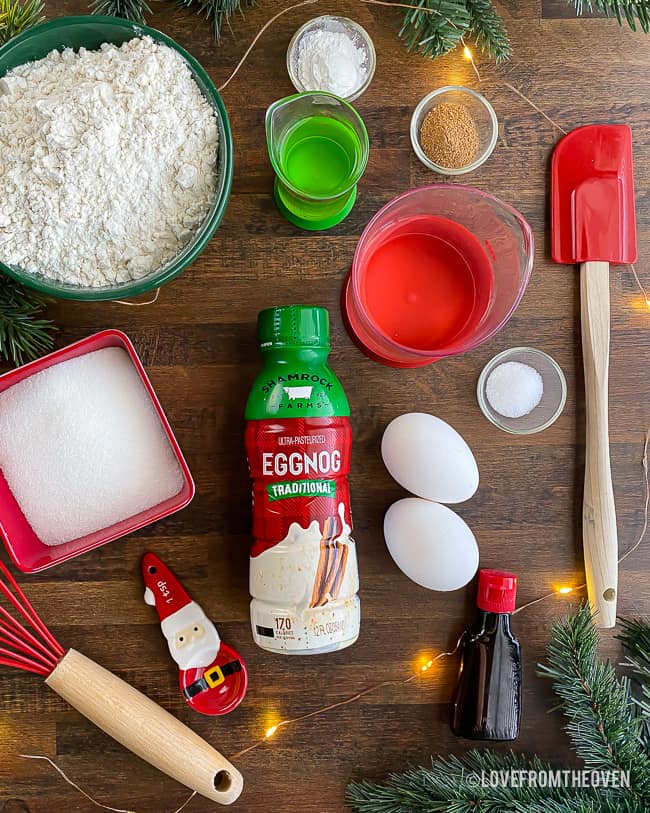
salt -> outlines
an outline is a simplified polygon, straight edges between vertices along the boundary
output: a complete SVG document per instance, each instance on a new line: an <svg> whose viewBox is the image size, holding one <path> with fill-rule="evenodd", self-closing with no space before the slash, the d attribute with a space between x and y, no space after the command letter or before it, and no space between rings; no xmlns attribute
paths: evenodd
<svg viewBox="0 0 650 813"><path fill-rule="evenodd" d="M486 396L491 407L497 412L505 417L512 418L518 418L527 415L540 403L543 393L543 381L540 373L531 366L518 362L506 362L497 366L489 375L486 384Z"/></svg>
<svg viewBox="0 0 650 813"><path fill-rule="evenodd" d="M126 351L119 347L110 347L62 362L29 377L0 393L0 467L8 485L31 527L43 543L50 546L59 545L105 528L148 509L178 494L184 485L183 474L148 393Z"/></svg>

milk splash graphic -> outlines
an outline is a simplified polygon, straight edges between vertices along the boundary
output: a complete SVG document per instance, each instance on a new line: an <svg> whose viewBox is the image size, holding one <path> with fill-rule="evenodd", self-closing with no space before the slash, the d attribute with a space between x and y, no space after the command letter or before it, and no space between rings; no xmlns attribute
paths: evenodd
<svg viewBox="0 0 650 813"><path fill-rule="evenodd" d="M253 623L258 633L260 629L273 631L274 648L285 652L328 649L343 637L345 641L339 648L349 645L347 630L356 639L359 625L358 572L355 541L351 538L351 527L346 521L346 505L340 501L337 508L339 532L329 536L318 520L313 520L306 529L294 521L283 540L250 560L250 591L253 596L264 597L264 601L254 600L252 605ZM330 590L322 592L329 577ZM332 587L336 582L339 586L334 597ZM314 596L322 603L314 607ZM339 573L330 572L338 566Z"/></svg>

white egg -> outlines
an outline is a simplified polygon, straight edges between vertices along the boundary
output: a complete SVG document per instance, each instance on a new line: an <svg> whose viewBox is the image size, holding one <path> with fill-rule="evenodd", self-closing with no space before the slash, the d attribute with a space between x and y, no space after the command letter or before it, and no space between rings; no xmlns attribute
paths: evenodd
<svg viewBox="0 0 650 813"><path fill-rule="evenodd" d="M394 503L387 511L384 521L384 534L388 549L396 564L405 575L418 584L428 589L440 591L454 591L466 585L476 573L479 561L479 551L474 535L462 518L446 506L419 498L405 498Z"/></svg>
<svg viewBox="0 0 650 813"><path fill-rule="evenodd" d="M459 503L468 499L478 490L479 474L476 461L468 445L459 433L443 420L427 413L406 413L394 419L387 427L383 436L381 450L385 465L392 477L407 490L420 497L442 503Z"/></svg>

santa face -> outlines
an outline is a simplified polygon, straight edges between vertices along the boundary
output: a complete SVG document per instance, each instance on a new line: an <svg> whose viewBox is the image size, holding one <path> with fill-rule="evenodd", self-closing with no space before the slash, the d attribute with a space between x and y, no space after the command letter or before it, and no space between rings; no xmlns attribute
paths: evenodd
<svg viewBox="0 0 650 813"><path fill-rule="evenodd" d="M193 605L194 612L191 613L191 618L182 618L174 619L174 615L166 621L163 630L168 643L169 651L181 670L207 667L213 662L217 655L220 647L220 637L214 625L197 605ZM168 623L175 620L181 623Z"/></svg>

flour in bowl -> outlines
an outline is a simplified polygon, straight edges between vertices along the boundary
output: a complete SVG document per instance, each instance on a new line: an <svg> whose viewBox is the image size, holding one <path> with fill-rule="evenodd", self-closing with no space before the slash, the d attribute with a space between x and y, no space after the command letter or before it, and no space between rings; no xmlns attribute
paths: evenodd
<svg viewBox="0 0 650 813"><path fill-rule="evenodd" d="M139 279L163 267L187 245L208 214L217 188L218 125L215 110L202 94L183 58L173 49L148 37L132 39L119 47L104 43L98 51L53 51L42 60L18 66L0 80L0 262L64 282L95 287Z"/></svg>

